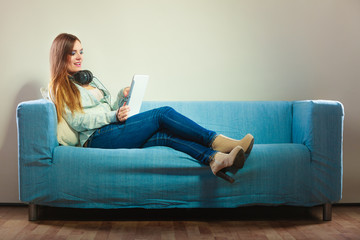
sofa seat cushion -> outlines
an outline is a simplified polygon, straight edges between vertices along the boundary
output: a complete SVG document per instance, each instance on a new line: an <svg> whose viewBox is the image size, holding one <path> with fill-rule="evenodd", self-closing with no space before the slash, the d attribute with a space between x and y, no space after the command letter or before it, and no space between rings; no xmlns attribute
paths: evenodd
<svg viewBox="0 0 360 240"><path fill-rule="evenodd" d="M186 154L164 147L154 147L146 149L94 149L59 146L55 148L52 168L46 173L49 189L34 189L36 198L27 200L44 205L63 207L96 208L137 208L161 208L236 207L251 204L263 204L276 205L281 204L311 206L316 204L311 196L311 170L310 153L304 145L298 144L256 144L244 167L234 175L235 183L231 184L213 175L208 166L201 164Z"/></svg>

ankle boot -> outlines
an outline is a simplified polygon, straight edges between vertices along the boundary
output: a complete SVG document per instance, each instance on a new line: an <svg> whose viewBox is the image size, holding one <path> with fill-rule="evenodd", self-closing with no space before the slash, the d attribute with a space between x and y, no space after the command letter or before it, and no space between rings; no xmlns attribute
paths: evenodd
<svg viewBox="0 0 360 240"><path fill-rule="evenodd" d="M209 164L212 171L214 175L218 176L231 183L233 183L235 180L228 175L226 173L226 168L234 166L234 167L238 168L242 168L244 164L245 160L244 150L239 146L237 146L228 154L219 152L215 154L214 158Z"/></svg>
<svg viewBox="0 0 360 240"><path fill-rule="evenodd" d="M250 154L251 151L254 143L254 138L251 134L247 134L244 138L240 140L236 140L225 136L220 134L215 139L212 144L212 149L223 153L228 153L237 146L241 146L245 152L245 154Z"/></svg>

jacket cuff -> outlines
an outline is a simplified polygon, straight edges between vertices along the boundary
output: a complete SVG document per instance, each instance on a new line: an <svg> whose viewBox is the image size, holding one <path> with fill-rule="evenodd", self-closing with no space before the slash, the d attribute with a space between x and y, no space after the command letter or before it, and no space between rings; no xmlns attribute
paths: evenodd
<svg viewBox="0 0 360 240"><path fill-rule="evenodd" d="M117 115L117 110L113 111L111 111L110 120L111 123L115 123L118 122Z"/></svg>

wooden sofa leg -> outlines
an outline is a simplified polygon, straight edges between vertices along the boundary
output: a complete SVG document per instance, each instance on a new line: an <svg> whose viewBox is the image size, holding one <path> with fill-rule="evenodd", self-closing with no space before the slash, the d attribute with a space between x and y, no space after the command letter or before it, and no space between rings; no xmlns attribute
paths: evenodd
<svg viewBox="0 0 360 240"><path fill-rule="evenodd" d="M323 206L323 221L331 221L332 219L332 204L330 203L325 203Z"/></svg>
<svg viewBox="0 0 360 240"><path fill-rule="evenodd" d="M29 209L28 214L28 218L29 216L28 220L31 221L37 221L39 217L39 206L35 204L31 203L29 205L28 211Z"/></svg>

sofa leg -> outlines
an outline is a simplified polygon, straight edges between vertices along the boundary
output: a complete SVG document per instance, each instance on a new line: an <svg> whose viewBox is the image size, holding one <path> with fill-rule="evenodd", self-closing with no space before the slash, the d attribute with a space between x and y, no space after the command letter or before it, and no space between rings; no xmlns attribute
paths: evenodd
<svg viewBox="0 0 360 240"><path fill-rule="evenodd" d="M325 203L323 206L323 221L331 221L332 219L332 204L330 203Z"/></svg>
<svg viewBox="0 0 360 240"><path fill-rule="evenodd" d="M38 205L31 203L29 205L28 211L29 209L28 214L28 218L29 216L28 220L31 221L37 221L39 217L39 209L40 207Z"/></svg>

